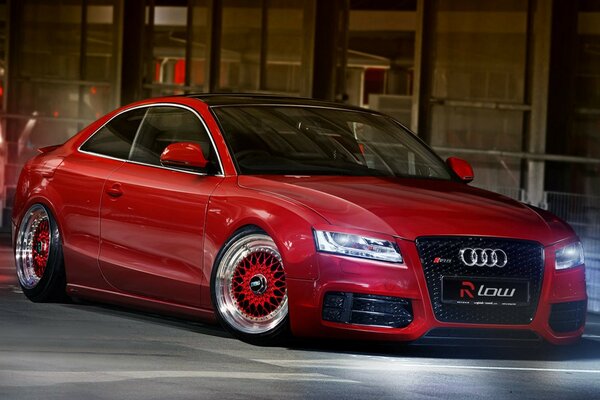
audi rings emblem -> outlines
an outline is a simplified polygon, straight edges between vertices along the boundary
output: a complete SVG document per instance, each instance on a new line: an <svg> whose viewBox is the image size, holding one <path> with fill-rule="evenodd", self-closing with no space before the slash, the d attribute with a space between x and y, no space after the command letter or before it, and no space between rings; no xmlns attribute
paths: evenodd
<svg viewBox="0 0 600 400"><path fill-rule="evenodd" d="M459 253L460 260L467 266L476 266L481 267L485 266L490 267L496 267L503 268L508 262L507 254L502 249L478 248L462 248Z"/></svg>

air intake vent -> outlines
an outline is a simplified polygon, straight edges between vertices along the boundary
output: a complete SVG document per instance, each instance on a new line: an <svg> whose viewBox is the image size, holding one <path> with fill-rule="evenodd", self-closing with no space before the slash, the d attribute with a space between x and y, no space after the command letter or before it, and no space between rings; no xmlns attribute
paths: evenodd
<svg viewBox="0 0 600 400"><path fill-rule="evenodd" d="M413 319L412 309L410 301L407 299L396 297L363 294L342 292L328 292L325 296L323 305L322 318L327 321L362 325L381 326L396 328L405 327L411 323Z"/></svg>
<svg viewBox="0 0 600 400"><path fill-rule="evenodd" d="M586 300L582 301L579 301L553 304L549 321L550 327L556 332L570 332L578 330L584 324L587 307Z"/></svg>

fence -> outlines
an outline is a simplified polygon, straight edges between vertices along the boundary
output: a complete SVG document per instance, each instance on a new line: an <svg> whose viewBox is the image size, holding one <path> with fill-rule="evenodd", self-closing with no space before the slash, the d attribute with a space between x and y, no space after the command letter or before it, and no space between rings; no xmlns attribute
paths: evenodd
<svg viewBox="0 0 600 400"><path fill-rule="evenodd" d="M548 210L552 212L569 223L575 230L583 242L586 260L586 276L588 295L588 310L596 313L600 313L600 197L556 192L545 192L545 201L548 206Z"/></svg>

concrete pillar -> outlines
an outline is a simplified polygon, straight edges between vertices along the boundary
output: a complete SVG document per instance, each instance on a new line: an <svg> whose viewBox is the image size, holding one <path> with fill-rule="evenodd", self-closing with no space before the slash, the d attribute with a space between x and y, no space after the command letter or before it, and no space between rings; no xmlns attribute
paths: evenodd
<svg viewBox="0 0 600 400"><path fill-rule="evenodd" d="M344 13L349 12L348 8L348 2L343 0L316 1L314 60L312 97L325 100L334 100L341 93L336 93L340 80L339 74L344 74L343 78L345 79L345 65L338 69L338 64L342 62L341 57L340 46L342 38L342 33L340 28L344 25Z"/></svg>
<svg viewBox="0 0 600 400"><path fill-rule="evenodd" d="M551 154L561 154L568 155L571 147L569 141L572 136L570 130L572 129L575 104L575 78L576 64L578 57L577 33L579 1L560 1L554 1L552 14L552 34L551 55L549 59L550 70L547 127L547 152ZM567 192L576 192L581 189L573 178L573 166L566 163L547 163L547 169L546 188L556 191Z"/></svg>
<svg viewBox="0 0 600 400"><path fill-rule="evenodd" d="M124 19L122 48L121 101L122 104L127 104L145 97L142 88L142 78L144 75L144 40L145 18L145 0L128 0L124 2Z"/></svg>
<svg viewBox="0 0 600 400"><path fill-rule="evenodd" d="M550 58L552 23L552 0L533 0L530 10L530 53L529 90L528 90L531 107L529 122L526 132L525 142L526 152L541 154L545 153L546 147L549 82L550 76ZM538 206L544 206L544 183L545 165L544 161L525 160L524 186L526 193L526 202Z"/></svg>

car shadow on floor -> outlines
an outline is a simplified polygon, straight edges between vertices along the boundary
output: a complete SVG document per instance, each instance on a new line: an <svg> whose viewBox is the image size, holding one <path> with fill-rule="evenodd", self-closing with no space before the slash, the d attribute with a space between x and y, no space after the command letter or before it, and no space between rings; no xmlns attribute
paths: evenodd
<svg viewBox="0 0 600 400"><path fill-rule="evenodd" d="M86 312L94 313L109 317L116 317L129 320L149 323L190 332L235 340L235 338L215 323L213 324L179 318L161 314L157 314L137 309L125 308L115 305L87 301L83 301L78 299L68 303L61 303L62 306Z"/></svg>
<svg viewBox="0 0 600 400"><path fill-rule="evenodd" d="M391 342L372 342L314 338L316 339L290 339L282 347L294 351L314 351L335 354L345 354L394 357L471 359L552 361L587 360L599 359L600 352L600 341L584 338L576 344L565 346L554 346L540 342L497 343L484 345L468 342L460 345L454 344L406 344ZM115 317L155 324L194 333L233 340L237 340L233 336L216 324L205 323L129 309L125 309L117 306L87 302L79 302L75 304L63 304L64 307L75 308L79 311L101 314L105 316Z"/></svg>
<svg viewBox="0 0 600 400"><path fill-rule="evenodd" d="M290 347L297 350L316 351L335 353L356 354L376 356L397 357L432 358L476 360L478 359L509 360L550 361L600 360L600 341L582 338L577 344L563 346L554 346L544 342L524 343L510 343L478 344L466 342L462 344L446 344L442 343L430 344L405 344L374 342L327 340L299 340Z"/></svg>

